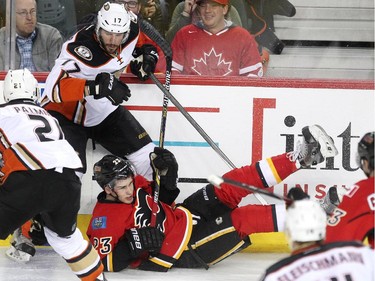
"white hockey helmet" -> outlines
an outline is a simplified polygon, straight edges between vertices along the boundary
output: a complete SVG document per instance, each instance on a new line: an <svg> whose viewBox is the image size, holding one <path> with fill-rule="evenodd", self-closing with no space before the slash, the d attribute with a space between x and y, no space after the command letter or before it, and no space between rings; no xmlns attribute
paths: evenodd
<svg viewBox="0 0 375 281"><path fill-rule="evenodd" d="M3 91L4 101L7 102L18 99L30 99L36 101L39 96L39 92L38 83L34 76L29 70L25 68L26 69L9 70L5 77L3 87Z"/></svg>
<svg viewBox="0 0 375 281"><path fill-rule="evenodd" d="M315 201L306 199L296 201L287 209L285 230L288 237L290 241L301 242L306 242L319 241L325 239L326 231L326 214L322 207Z"/></svg>
<svg viewBox="0 0 375 281"><path fill-rule="evenodd" d="M97 17L96 29L96 33L99 39L99 32L100 28L108 32L115 33L123 33L124 37L123 42L125 42L128 37L129 32L130 28L130 17L129 12L124 8L126 7L122 4L106 2L99 11Z"/></svg>

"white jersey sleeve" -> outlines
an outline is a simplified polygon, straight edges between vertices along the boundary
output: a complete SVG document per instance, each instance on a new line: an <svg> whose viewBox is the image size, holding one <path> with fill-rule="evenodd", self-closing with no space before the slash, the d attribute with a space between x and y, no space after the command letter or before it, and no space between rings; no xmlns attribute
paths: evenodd
<svg viewBox="0 0 375 281"><path fill-rule="evenodd" d="M62 131L56 119L51 116L46 110L30 102L24 102L22 103L13 103L0 107L0 151L3 157L4 165L1 169L3 178L7 176L13 171L47 169L55 169L60 170L65 167L75 169L83 166L77 154L70 144L65 139Z"/></svg>

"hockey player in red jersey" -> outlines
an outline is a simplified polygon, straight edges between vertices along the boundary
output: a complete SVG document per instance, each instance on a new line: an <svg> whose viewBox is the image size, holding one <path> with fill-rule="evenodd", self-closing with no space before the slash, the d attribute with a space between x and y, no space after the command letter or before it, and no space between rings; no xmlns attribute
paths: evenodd
<svg viewBox="0 0 375 281"><path fill-rule="evenodd" d="M230 21L225 20L225 16L228 12L229 6L229 0L199 0L197 3L201 19L197 24L191 24L184 27L177 32L171 44L173 53L173 70L177 73L192 75L225 76L237 76L262 77L263 73L262 60L259 54L258 46L252 35L245 29L235 25Z"/></svg>
<svg viewBox="0 0 375 281"><path fill-rule="evenodd" d="M367 178L356 183L343 197L342 201L334 210L328 220L327 233L326 242L352 240L364 241L367 238L370 245L374 249L375 200L374 179L374 138L375 132L369 132L364 135L358 144L357 156L359 168L366 174ZM338 199L329 198L330 200L338 202Z"/></svg>
<svg viewBox="0 0 375 281"><path fill-rule="evenodd" d="M81 183L74 170L83 166L73 147L65 139L57 120L50 115L46 110L36 105L35 101L38 95L38 83L28 69L19 70L9 70L4 81L3 92L5 103L0 108L0 128L1 142L0 147L1 159L0 178L1 182L0 191L0 239L5 239L19 227L34 216L40 214L44 223L44 229L48 242L59 255L63 257L76 275L83 281L105 280L102 273L103 266L97 253L90 243L85 240L76 225L77 214L80 206L80 195ZM11 240L11 253L32 256L35 252L33 245L29 245L23 241L18 241L19 236L14 236Z"/></svg>
<svg viewBox="0 0 375 281"><path fill-rule="evenodd" d="M209 184L191 195L180 204L173 205L179 191L176 185L178 167L173 155L165 149L156 148L150 158L153 165L162 174L160 181L159 208L156 227L150 227L151 208L153 200L152 183L135 174L128 161L112 155L105 156L94 165L94 178L104 190L99 196L87 232L88 236L98 252L107 271L118 271L128 267L154 271L166 271L173 267L193 268L210 266L250 245L249 233L283 231L285 208L284 204L274 205L249 205L237 207L243 197L249 195L251 191L224 184L219 188ZM331 139L319 125L302 128L303 140L295 151L266 159L228 172L223 177L241 181L260 188L270 187L280 182L302 166L307 167L324 161L326 157L334 157L337 151Z"/></svg>
<svg viewBox="0 0 375 281"><path fill-rule="evenodd" d="M324 280L371 281L375 279L374 270L374 254L372 250L357 241L345 241L330 243L323 243L326 232L326 213L318 202L310 200L300 200L295 202L287 208L285 231L292 251L291 255L268 267L261 281Z"/></svg>

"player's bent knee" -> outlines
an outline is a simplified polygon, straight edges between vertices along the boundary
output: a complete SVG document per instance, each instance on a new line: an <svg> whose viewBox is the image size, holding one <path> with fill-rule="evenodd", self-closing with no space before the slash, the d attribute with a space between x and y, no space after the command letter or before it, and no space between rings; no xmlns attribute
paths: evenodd
<svg viewBox="0 0 375 281"><path fill-rule="evenodd" d="M183 201L182 205L189 210L192 214L200 216L203 219L207 221L211 220L230 211L231 209L220 201L217 197L214 190L214 185L208 184L191 195Z"/></svg>

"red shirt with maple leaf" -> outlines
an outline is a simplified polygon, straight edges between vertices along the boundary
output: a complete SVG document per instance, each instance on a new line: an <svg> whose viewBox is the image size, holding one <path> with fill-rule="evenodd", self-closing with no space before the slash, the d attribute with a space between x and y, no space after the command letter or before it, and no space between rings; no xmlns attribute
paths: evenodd
<svg viewBox="0 0 375 281"><path fill-rule="evenodd" d="M172 44L173 58L173 70L182 74L193 75L226 76L238 76L263 77L263 70L257 44L253 36L245 29L241 27L232 25L224 29L217 34L213 34L203 29L198 25L191 24L186 26L177 32Z"/></svg>

